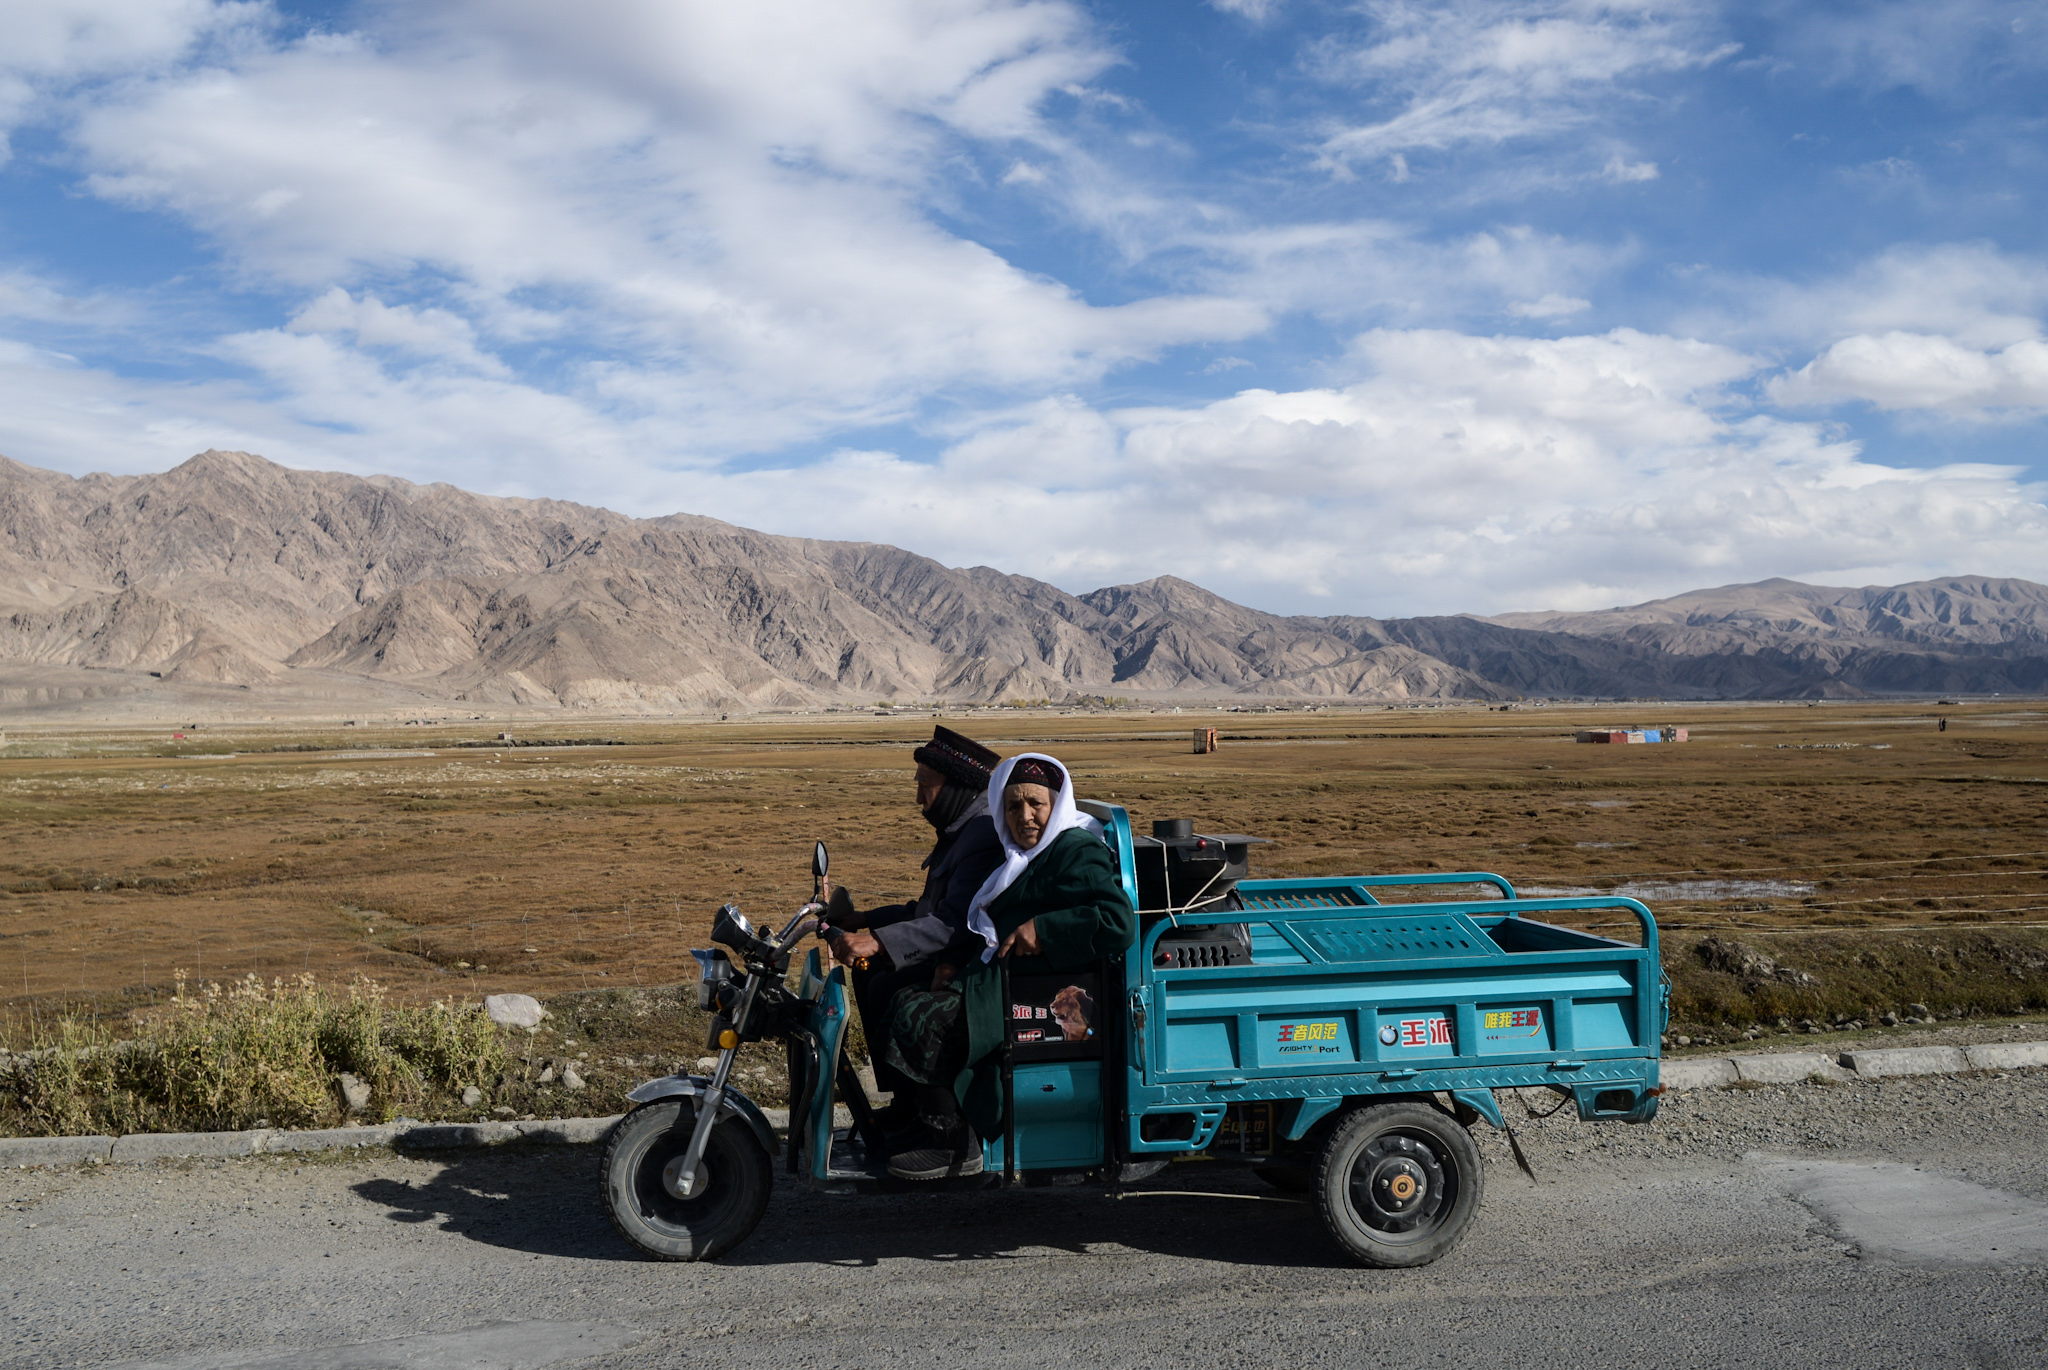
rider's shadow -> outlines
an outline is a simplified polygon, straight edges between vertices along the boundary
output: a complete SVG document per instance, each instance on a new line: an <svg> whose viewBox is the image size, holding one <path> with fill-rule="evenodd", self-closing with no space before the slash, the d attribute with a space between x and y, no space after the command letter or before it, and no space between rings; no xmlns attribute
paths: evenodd
<svg viewBox="0 0 2048 1370"><path fill-rule="evenodd" d="M1081 1255L1108 1245L1172 1257L1263 1267L1338 1267L1350 1264L1325 1236L1313 1206L1275 1196L1246 1175L1203 1176L1200 1194L1173 1181L1141 1183L1125 1198L1102 1186L854 1197L821 1196L781 1182L758 1231L720 1264L763 1267L805 1262L865 1268L891 1259L948 1262L1000 1261L1055 1251Z"/></svg>
<svg viewBox="0 0 2048 1370"><path fill-rule="evenodd" d="M549 1147L425 1154L423 1158L443 1162L438 1173L419 1182L379 1176L351 1187L360 1198L384 1208L387 1220L400 1225L427 1225L486 1244L540 1256L629 1261L638 1255L618 1237L597 1201L595 1147Z"/></svg>

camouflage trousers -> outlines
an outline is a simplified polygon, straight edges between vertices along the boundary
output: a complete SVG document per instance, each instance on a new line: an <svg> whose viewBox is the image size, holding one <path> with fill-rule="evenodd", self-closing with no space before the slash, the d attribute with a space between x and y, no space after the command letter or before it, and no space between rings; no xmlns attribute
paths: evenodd
<svg viewBox="0 0 2048 1370"><path fill-rule="evenodd" d="M949 1088L965 1064L968 1043L962 993L951 987L936 991L914 985L901 988L891 1000L887 1040L881 1054L888 1065L918 1084Z"/></svg>

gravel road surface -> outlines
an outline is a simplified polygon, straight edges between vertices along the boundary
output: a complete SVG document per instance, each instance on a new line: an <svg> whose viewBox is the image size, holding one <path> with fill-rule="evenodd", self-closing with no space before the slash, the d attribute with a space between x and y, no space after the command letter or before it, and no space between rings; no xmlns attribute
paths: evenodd
<svg viewBox="0 0 2048 1370"><path fill-rule="evenodd" d="M1357 1269L1339 1258L1308 1207L1280 1199L1244 1172L1216 1164L1178 1165L1131 1197L1083 1188L834 1200L782 1185L754 1239L718 1265L664 1265L633 1259L597 1209L596 1148L169 1163L0 1175L8 1337L0 1342L0 1366L455 1368L734 1366L1521 1365L1545 1360L1569 1364L2025 1367L2048 1364L2048 1070L2034 1072L1705 1091L1672 1097L1651 1126L1585 1125L1562 1115L1520 1127L1541 1184L1524 1179L1491 1129L1478 1128L1488 1168L1484 1209L1465 1243L1436 1266L1404 1273Z"/></svg>

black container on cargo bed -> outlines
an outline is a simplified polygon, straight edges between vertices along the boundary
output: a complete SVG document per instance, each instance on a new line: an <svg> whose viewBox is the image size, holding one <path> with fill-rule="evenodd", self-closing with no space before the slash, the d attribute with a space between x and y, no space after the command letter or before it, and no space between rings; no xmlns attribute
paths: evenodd
<svg viewBox="0 0 2048 1370"><path fill-rule="evenodd" d="M1133 842L1140 913L1194 912L1229 906L1222 902L1231 895L1237 881L1248 876L1248 846L1267 840L1242 834L1209 835L1195 833L1191 819L1155 820L1152 836L1134 835Z"/></svg>
<svg viewBox="0 0 2048 1370"><path fill-rule="evenodd" d="M1133 845L1141 915L1153 916L1224 911L1243 907L1235 889L1238 880L1247 877L1249 845L1267 840L1242 834L1197 834L1189 819L1155 820L1152 836L1134 836ZM1156 945L1155 960L1159 966L1180 969L1241 965L1250 963L1250 934L1243 923L1181 927L1165 933Z"/></svg>

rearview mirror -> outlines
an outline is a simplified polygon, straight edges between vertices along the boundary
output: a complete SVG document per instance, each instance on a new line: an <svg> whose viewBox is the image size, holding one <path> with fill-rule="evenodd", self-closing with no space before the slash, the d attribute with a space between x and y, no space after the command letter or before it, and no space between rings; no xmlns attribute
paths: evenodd
<svg viewBox="0 0 2048 1370"><path fill-rule="evenodd" d="M822 841L815 842L812 865L814 878L821 881L829 874L829 853L825 845Z"/></svg>

